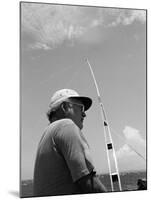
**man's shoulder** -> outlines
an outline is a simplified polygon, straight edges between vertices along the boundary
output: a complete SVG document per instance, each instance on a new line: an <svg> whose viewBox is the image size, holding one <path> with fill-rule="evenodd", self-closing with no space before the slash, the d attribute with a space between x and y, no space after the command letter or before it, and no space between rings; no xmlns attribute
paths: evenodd
<svg viewBox="0 0 151 200"><path fill-rule="evenodd" d="M68 118L63 118L65 119L61 119L54 122L55 124L53 125L64 126L68 125L75 126L75 124L72 120Z"/></svg>
<svg viewBox="0 0 151 200"><path fill-rule="evenodd" d="M57 132L64 129L68 128L71 129L69 128L73 129L76 129L77 127L75 123L70 119L68 118L63 118L65 119L61 119L56 121L52 123L46 128L46 132Z"/></svg>
<svg viewBox="0 0 151 200"><path fill-rule="evenodd" d="M63 119L56 121L55 127L56 127L55 129L58 136L59 136L59 135L64 137L69 135L71 136L77 134L75 135L79 134L79 128L77 126L71 119L66 118L64 119Z"/></svg>
<svg viewBox="0 0 151 200"><path fill-rule="evenodd" d="M76 124L70 119L62 119L55 122L57 123L55 127L57 127L54 130L54 135L53 133L55 143L59 146L61 145L62 146L63 144L64 148L73 146L73 143L75 146L78 142L79 145L81 142L80 130Z"/></svg>
<svg viewBox="0 0 151 200"><path fill-rule="evenodd" d="M55 137L56 138L60 138L71 137L77 135L79 135L79 131L80 131L78 127L71 119L65 118L63 119L61 119L54 122L49 125L46 130L46 134L49 136Z"/></svg>

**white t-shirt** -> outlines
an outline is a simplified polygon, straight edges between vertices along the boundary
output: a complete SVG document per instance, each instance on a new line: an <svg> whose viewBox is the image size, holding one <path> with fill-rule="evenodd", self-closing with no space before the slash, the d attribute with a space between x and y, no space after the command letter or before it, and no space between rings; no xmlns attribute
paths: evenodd
<svg viewBox="0 0 151 200"><path fill-rule="evenodd" d="M34 195L37 196L59 195L70 194L75 194L80 193L80 189L78 187L74 182L93 171L94 167L92 161L92 160L87 142L79 128L75 124L72 120L68 119L63 119L54 122L49 125L41 139L38 148L36 160L35 164L34 177Z"/></svg>

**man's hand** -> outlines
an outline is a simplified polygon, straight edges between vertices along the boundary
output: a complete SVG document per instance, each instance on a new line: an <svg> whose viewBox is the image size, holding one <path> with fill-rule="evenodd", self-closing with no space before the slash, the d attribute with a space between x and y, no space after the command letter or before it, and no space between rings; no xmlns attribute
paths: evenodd
<svg viewBox="0 0 151 200"><path fill-rule="evenodd" d="M100 193L107 192L106 188L105 187L101 182L97 176L96 177L95 172L94 174L93 172L81 178L77 181L76 182L84 194L85 193Z"/></svg>

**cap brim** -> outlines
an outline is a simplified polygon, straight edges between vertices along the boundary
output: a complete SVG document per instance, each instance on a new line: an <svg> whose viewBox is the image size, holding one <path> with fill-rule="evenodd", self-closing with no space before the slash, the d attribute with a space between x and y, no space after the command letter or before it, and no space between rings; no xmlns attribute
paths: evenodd
<svg viewBox="0 0 151 200"><path fill-rule="evenodd" d="M76 97L69 97L69 99L77 99L81 101L84 106L86 112L91 106L92 104L92 99L88 97L78 96L74 96Z"/></svg>

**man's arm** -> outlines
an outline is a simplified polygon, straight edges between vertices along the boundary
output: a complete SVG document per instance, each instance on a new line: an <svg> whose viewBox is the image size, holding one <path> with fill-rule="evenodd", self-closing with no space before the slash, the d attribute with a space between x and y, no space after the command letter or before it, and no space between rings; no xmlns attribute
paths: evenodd
<svg viewBox="0 0 151 200"><path fill-rule="evenodd" d="M93 173L89 174L83 177L76 181L76 184L79 186L83 193L100 193L107 192L107 190L103 184L101 182L97 176Z"/></svg>

